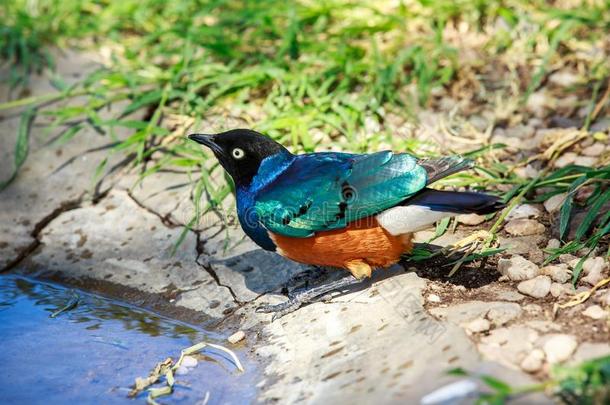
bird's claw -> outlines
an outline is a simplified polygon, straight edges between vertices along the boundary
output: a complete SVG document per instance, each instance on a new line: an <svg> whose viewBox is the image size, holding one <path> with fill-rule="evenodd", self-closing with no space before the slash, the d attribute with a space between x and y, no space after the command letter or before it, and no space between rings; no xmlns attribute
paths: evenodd
<svg viewBox="0 0 610 405"><path fill-rule="evenodd" d="M255 311L258 313L273 313L272 322L298 309L303 303L303 301L296 297L291 297L287 301L277 304L267 304L259 306Z"/></svg>
<svg viewBox="0 0 610 405"><path fill-rule="evenodd" d="M272 321L280 318L300 308L303 304L307 304L319 301L326 301L333 297L331 292L339 288L344 288L350 285L363 281L350 275L340 279L315 287L296 290L288 294L288 300L278 304L268 304L259 306L255 311L258 313L273 313Z"/></svg>

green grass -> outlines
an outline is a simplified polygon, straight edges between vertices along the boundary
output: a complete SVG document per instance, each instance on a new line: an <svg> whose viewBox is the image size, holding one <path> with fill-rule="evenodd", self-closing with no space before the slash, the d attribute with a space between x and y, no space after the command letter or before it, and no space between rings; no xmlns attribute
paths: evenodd
<svg viewBox="0 0 610 405"><path fill-rule="evenodd" d="M498 99L517 100L515 109L522 109L531 95L545 86L550 73L562 66L577 66L584 79L572 87L553 90L556 98L578 95L578 107L594 107L602 100L610 72L608 49L600 45L610 28L610 4L606 1L584 1L575 8L566 2L525 1L429 0L389 2L331 0L320 1L142 0L16 0L0 4L0 16L3 20L0 57L9 68L9 79L13 89L26 88L29 75L53 67L50 46L112 49L108 67L101 68L71 88L54 78L59 93L30 98L25 95L0 105L0 110L16 106L36 107L43 103L52 105L37 112L54 118L52 126L63 130L58 142L67 142L89 126L106 133L117 143L111 152L133 157L130 164L141 169L142 177L168 167L192 173L198 196L204 187L213 198L209 207L197 207L197 214L220 203L231 191L230 184L213 180L218 167L201 148L185 141L183 136L192 128L204 130L207 119L224 115L242 118L243 125L264 132L299 153L330 148L360 152L390 147L418 154L439 154L435 144L395 134L396 120L414 122L421 108L438 108L444 96L477 108ZM468 154L479 162L479 170L447 180L444 185L499 190L507 201L513 196L532 199L537 188L552 187L551 194L568 190L583 176L597 185L596 197L586 202L595 208L609 173L571 168L561 174L549 172L535 182L518 177L511 166L494 158L494 151L503 145L491 145ZM608 225L598 225L591 240L592 222L575 241L568 241L562 252L598 245ZM100 110L109 105L123 106L112 118L101 118ZM130 129L130 136L119 139L112 135L119 126ZM595 118L592 108L581 126L586 130ZM507 118L499 113L492 125L508 126ZM65 102L77 95L85 98L78 106ZM461 37L473 51L465 57ZM95 171L101 176L107 169L102 163ZM597 116L608 108L603 103Z"/></svg>

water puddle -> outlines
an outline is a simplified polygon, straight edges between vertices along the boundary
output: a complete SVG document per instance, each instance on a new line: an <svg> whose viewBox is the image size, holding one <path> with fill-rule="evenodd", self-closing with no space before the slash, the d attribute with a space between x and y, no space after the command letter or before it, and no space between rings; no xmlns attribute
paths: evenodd
<svg viewBox="0 0 610 405"><path fill-rule="evenodd" d="M178 360L181 350L203 341L225 345L219 336L194 326L160 316L155 313L80 291L76 291L57 285L11 275L0 277L0 325L1 359L3 367L0 388L0 403L96 403L113 404L134 403L133 399L127 397L136 377L146 377L155 365L169 357ZM210 404L254 402L256 395L255 383L257 375L254 364L247 359L244 350L235 352L245 367L245 373L238 372L225 354L210 351L198 357L198 364L185 375L177 375L174 394L156 399L161 404L202 403L208 395ZM135 403L146 403L147 393L141 393Z"/></svg>

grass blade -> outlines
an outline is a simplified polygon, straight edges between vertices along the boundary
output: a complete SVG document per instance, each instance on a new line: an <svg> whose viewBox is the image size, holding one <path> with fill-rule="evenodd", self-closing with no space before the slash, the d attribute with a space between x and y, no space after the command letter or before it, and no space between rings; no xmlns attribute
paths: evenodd
<svg viewBox="0 0 610 405"><path fill-rule="evenodd" d="M35 114L35 109L30 108L23 112L21 116L14 152L14 168L12 174L7 180L0 182L0 191L4 190L15 178L19 170L27 158L29 151L29 141L30 133Z"/></svg>

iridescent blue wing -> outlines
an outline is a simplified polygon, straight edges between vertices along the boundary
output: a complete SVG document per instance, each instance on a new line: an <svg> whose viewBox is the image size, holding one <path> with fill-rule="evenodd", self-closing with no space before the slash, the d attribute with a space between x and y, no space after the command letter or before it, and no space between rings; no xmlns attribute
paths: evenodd
<svg viewBox="0 0 610 405"><path fill-rule="evenodd" d="M294 237L307 237L315 232L342 228L352 221L379 213L398 204L422 189L427 184L427 172L425 167L418 164L418 159L408 154L393 154L390 150L376 153L359 155L336 153L319 153L298 155L288 167L270 183L258 191L255 197L255 209L262 224L271 232Z"/></svg>

